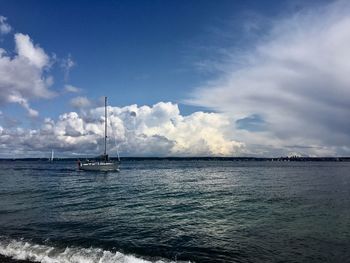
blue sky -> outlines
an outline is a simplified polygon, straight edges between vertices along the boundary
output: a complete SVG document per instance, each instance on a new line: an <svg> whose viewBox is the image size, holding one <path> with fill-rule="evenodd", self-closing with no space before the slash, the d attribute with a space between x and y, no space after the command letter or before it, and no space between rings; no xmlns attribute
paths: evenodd
<svg viewBox="0 0 350 263"><path fill-rule="evenodd" d="M236 43L216 31L228 31L240 42L245 36L242 29L250 13L265 17L278 16L286 12L286 8L293 10L293 6L284 1L269 1L265 3L259 1L97 1L1 1L1 11L16 32L26 33L49 54L54 53L60 58L64 58L70 54L76 64L72 69L66 82L77 87L84 89L84 95L94 98L107 94L114 105L151 104L161 101L171 101L180 103L187 98L191 90L211 77L211 73L198 70L196 63L216 55L215 49ZM48 116L62 114L58 106L65 102L66 98L62 97L54 100L33 102L33 106L46 110ZM64 84L63 73L55 67L53 90L60 90ZM13 47L13 39L8 35L4 42L10 51ZM188 106L182 108L188 113L196 109ZM297 3L294 8L298 8Z"/></svg>
<svg viewBox="0 0 350 263"><path fill-rule="evenodd" d="M74 111L81 117L86 127L86 118L99 104L95 102L102 96L108 95L110 106L131 110L131 105L148 105L155 115L140 121L140 127L148 126L148 130L139 130L139 135L155 138L160 135L167 143L162 155L273 155L293 153L303 155L347 155L349 141L345 135L348 129L335 116L322 120L312 108L323 100L327 100L318 112L325 110L331 104L348 104L348 100L340 101L344 94L342 83L337 84L340 90L327 95L326 88L317 82L319 70L312 62L320 54L314 53L313 39L306 37L308 30L318 38L337 40L338 35L333 35L333 28L346 22L348 6L345 1L260 1L220 1L0 1L0 15L5 19L2 23L10 26L11 30L0 35L0 48L6 51L6 58L21 58L12 63L31 63L32 51L44 65L38 68L29 68L39 74L37 78L48 82L36 92L30 92L30 84L24 92L22 85L14 92L17 74L10 75L13 83L3 80L1 92L11 91L16 98L4 95L0 100L0 126L7 135L17 129L32 129L40 133L47 117L55 122L54 126L58 128L59 116ZM153 105L171 102L160 107L165 112L175 112L173 106L181 111L168 118L170 122L187 116L199 126L197 132L212 127L222 140L210 141L205 133L199 142L208 145L192 153L175 137L158 128L156 133L148 121L162 117ZM328 134L319 134L318 129L328 129L330 125L340 132L336 140L329 140ZM218 113L219 122L209 123L203 120L199 123L197 113L203 113L207 119ZM44 146L68 154L70 147L58 144ZM132 155L139 151L120 139L126 153ZM299 57L299 51L309 49L312 55L307 61ZM346 53L333 54L333 49L328 45L318 52L340 56ZM23 49L24 61L18 51L21 43L27 47L31 45L34 51ZM298 130L308 123L312 123L305 134L299 134ZM300 105L287 94L293 94L306 102ZM78 88L80 92L70 92L64 88L68 85ZM321 56L320 65L327 65L329 57ZM302 75L302 66L311 70L307 77ZM144 155L154 155L154 149L144 149ZM234 147L230 150L217 145L219 142ZM299 152L306 145L315 152ZM9 72L10 65L4 64L2 72ZM48 149L40 147L34 151L38 154ZM287 117L282 118L274 112L285 112ZM276 74L270 75L266 68L273 68ZM30 83L25 76L20 76L23 83ZM70 69L61 66L68 61L71 65ZM337 74L326 70L331 79ZM85 130L78 133L82 136L91 133ZM30 147L22 146L24 152L28 153ZM339 36L346 36L347 32L339 31ZM116 114L123 123L129 121ZM52 92L41 97L40 92ZM293 131L298 136L291 136L288 131ZM296 73L293 78L286 71ZM290 143L283 141L290 135ZM30 108L38 113L30 114ZM258 102L252 102L255 95ZM346 111L335 114L345 115ZM280 126L288 128L285 132Z"/></svg>

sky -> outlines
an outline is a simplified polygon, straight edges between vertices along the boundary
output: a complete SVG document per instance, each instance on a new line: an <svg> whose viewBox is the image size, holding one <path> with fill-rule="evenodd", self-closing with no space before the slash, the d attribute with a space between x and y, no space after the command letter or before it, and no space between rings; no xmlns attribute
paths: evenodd
<svg viewBox="0 0 350 263"><path fill-rule="evenodd" d="M108 96L109 127L108 150L113 157L118 152L123 156L255 156L266 157L289 156L350 156L350 126L347 121L350 111L350 6L349 1L224 1L36 1L0 0L0 158L29 157L49 157L53 149L57 157L91 156L103 152L103 96Z"/></svg>

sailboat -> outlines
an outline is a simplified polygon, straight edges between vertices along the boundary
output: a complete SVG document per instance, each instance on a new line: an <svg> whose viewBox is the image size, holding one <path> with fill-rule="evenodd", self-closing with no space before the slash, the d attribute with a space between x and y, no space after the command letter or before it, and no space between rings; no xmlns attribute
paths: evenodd
<svg viewBox="0 0 350 263"><path fill-rule="evenodd" d="M82 161L78 160L78 167L80 170L91 171L119 171L119 162L114 162L110 160L109 159L107 152L107 97L105 97L105 120L104 145L104 154L98 157L93 161L86 161L80 162Z"/></svg>
<svg viewBox="0 0 350 263"><path fill-rule="evenodd" d="M54 158L54 150L52 150L51 154L51 158L48 160L51 162L53 162Z"/></svg>

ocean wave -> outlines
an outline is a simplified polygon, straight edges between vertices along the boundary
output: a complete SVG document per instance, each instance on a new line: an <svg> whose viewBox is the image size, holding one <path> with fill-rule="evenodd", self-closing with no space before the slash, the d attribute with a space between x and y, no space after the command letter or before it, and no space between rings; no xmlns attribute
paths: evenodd
<svg viewBox="0 0 350 263"><path fill-rule="evenodd" d="M63 249L58 248L46 245L33 244L23 240L0 240L0 254L17 260L27 260L35 262L48 263L120 263L147 263L151 262L162 263L167 261L159 260L151 261L139 258L132 255L126 255L120 252L114 252L108 251L98 248L89 248L67 247Z"/></svg>

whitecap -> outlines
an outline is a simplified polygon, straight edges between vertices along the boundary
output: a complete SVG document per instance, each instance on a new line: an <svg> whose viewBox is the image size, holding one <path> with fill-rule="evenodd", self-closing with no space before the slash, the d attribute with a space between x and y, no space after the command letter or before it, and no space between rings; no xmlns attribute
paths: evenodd
<svg viewBox="0 0 350 263"><path fill-rule="evenodd" d="M60 249L52 246L35 244L22 240L0 240L0 254L14 259L23 260L27 260L44 263L147 263L151 262L162 263L167 261L160 260L151 261L137 257L133 255L127 255L120 252L113 252L104 250L100 248L89 248L67 247L64 249Z"/></svg>

